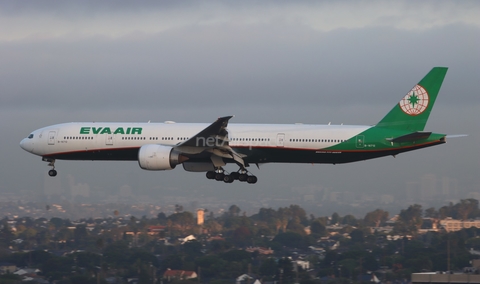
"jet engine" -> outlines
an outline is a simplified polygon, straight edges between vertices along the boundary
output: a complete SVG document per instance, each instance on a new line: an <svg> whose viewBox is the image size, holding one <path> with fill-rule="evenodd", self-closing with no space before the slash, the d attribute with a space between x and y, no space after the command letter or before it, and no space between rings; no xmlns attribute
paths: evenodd
<svg viewBox="0 0 480 284"><path fill-rule="evenodd" d="M154 144L143 145L139 150L138 157L139 166L145 170L170 170L175 168L179 164L188 159L187 157L183 156L178 152L173 149L173 147Z"/></svg>

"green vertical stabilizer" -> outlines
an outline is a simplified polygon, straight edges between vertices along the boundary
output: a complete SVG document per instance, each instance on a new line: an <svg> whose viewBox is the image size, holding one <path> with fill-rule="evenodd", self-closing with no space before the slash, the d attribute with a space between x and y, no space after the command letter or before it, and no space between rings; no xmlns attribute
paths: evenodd
<svg viewBox="0 0 480 284"><path fill-rule="evenodd" d="M417 85L413 87L401 101L375 126L379 127L400 130L405 130L413 132L418 131L423 131L442 84L448 68L444 67L434 67Z"/></svg>

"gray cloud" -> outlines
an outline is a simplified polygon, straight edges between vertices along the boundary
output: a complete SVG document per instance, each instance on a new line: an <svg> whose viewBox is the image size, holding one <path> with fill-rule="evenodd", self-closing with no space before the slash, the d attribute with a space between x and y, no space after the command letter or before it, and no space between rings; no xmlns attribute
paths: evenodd
<svg viewBox="0 0 480 284"><path fill-rule="evenodd" d="M18 142L32 130L51 124L72 121L149 121L210 122L222 115L237 115L231 122L374 124L397 103L400 98L434 66L450 67L438 101L427 127L439 133L470 134L469 138L455 139L442 146L388 158L348 165L266 165L255 171L260 178L260 194L269 194L279 188L321 186L341 190L374 191L392 193L404 191L406 181L429 173L457 178L466 192L474 191L480 183L478 176L480 156L475 146L480 142L476 116L480 109L478 95L480 72L480 24L470 16L480 9L478 2L394 2L399 4L348 2L293 3L287 2L203 2L145 2L138 5L128 1L93 2L33 2L11 2L0 5L0 28L8 22L13 29L0 29L0 128L8 134L0 150L3 188L35 190L42 186L47 166L18 147ZM128 176L149 188L187 188L197 186L225 191L223 184L209 183L199 174L184 173L182 169L160 173L144 172L134 163L74 162L60 161L59 173L75 175L75 181L96 188L118 188L130 183ZM232 184L228 192L251 192L242 184Z"/></svg>

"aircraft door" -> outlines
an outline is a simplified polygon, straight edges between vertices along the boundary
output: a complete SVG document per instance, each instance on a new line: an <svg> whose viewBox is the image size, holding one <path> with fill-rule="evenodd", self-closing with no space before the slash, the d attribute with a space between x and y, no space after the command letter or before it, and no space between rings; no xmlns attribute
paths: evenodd
<svg viewBox="0 0 480 284"><path fill-rule="evenodd" d="M113 145L113 134L106 134L106 139L105 141L106 145Z"/></svg>
<svg viewBox="0 0 480 284"><path fill-rule="evenodd" d="M55 145L56 131L49 131L48 136L48 145Z"/></svg>
<svg viewBox="0 0 480 284"><path fill-rule="evenodd" d="M285 134L283 133L279 133L277 134L276 143L277 147L284 147Z"/></svg>
<svg viewBox="0 0 480 284"><path fill-rule="evenodd" d="M357 135L356 138L356 148L364 148L365 142L365 140L364 135Z"/></svg>

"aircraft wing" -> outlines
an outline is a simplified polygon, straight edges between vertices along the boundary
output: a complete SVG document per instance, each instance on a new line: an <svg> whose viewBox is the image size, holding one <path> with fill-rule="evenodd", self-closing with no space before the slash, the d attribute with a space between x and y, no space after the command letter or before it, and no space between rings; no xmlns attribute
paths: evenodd
<svg viewBox="0 0 480 284"><path fill-rule="evenodd" d="M210 153L210 157L215 167L223 166L224 164L221 158L226 158L235 160L240 166L245 167L245 164L241 155L235 152L229 145L228 133L227 129L228 121L234 116L225 116L218 119L207 127L186 141L175 146L175 149L189 155L194 155L202 153Z"/></svg>
<svg viewBox="0 0 480 284"><path fill-rule="evenodd" d="M179 147L185 146L194 147L205 147L213 145L217 142L217 144L226 143L228 144L228 133L226 129L228 122L233 116L228 116L219 118L214 122L210 125L186 141L176 146Z"/></svg>

